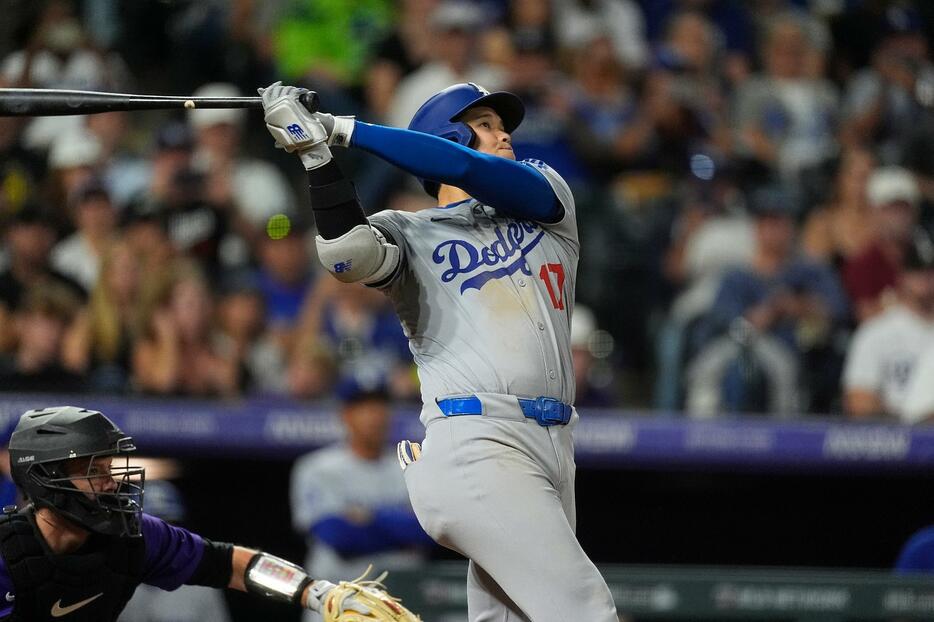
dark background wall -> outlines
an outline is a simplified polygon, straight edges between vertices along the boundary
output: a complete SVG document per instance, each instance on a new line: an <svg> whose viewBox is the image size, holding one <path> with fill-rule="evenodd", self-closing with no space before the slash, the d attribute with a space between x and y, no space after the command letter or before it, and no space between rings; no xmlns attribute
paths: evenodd
<svg viewBox="0 0 934 622"><path fill-rule="evenodd" d="M916 529L934 522L934 473L835 474L805 473L743 473L725 469L710 472L578 469L578 535L585 549L597 563L626 563L889 568L902 544ZM183 462L183 474L178 483L190 508L190 527L208 537L256 546L301 563L306 551L303 539L291 530L288 500L290 461L188 457ZM297 620L299 615L287 607L265 603L236 593L228 596L236 620L266 619ZM455 555L440 549L433 554L438 559L458 559Z"/></svg>

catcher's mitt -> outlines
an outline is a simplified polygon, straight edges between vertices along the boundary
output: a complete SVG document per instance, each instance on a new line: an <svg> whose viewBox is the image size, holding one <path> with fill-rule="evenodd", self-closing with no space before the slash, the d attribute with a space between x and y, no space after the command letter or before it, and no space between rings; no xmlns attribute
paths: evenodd
<svg viewBox="0 0 934 622"><path fill-rule="evenodd" d="M389 622L421 622L420 618L401 605L400 600L388 593L382 583L388 573L383 573L374 580L365 580L370 571L369 567L362 576L353 581L342 581L327 593L321 608L321 613L325 622L365 622L373 620ZM368 609L368 612L362 612L360 605L363 605L362 609Z"/></svg>

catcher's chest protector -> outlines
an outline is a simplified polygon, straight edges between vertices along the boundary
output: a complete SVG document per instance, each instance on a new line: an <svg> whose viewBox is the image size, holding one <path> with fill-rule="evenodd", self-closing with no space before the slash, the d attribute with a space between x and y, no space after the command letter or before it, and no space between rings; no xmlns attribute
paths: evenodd
<svg viewBox="0 0 934 622"><path fill-rule="evenodd" d="M7 619L13 621L33 622L59 620L70 622L114 622L141 582L145 553L143 538L102 538L103 545L85 553L59 555L51 554L27 516L21 513L0 518L0 551L15 588L15 603L12 615Z"/></svg>

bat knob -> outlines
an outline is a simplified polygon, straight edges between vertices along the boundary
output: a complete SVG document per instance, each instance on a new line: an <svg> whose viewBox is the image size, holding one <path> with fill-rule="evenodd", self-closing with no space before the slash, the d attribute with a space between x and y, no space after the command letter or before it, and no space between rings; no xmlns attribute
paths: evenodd
<svg viewBox="0 0 934 622"><path fill-rule="evenodd" d="M313 113L318 111L319 107L319 97L316 91L308 91L299 96L299 100L308 111Z"/></svg>

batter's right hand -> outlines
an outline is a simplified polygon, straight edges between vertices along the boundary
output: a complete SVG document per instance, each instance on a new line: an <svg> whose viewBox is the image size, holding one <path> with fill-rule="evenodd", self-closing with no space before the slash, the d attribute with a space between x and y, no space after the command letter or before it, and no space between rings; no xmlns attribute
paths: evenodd
<svg viewBox="0 0 934 622"><path fill-rule="evenodd" d="M398 442L397 449L397 455L400 467L403 471L411 464L419 459L421 455L421 447L419 443L406 440Z"/></svg>
<svg viewBox="0 0 934 622"><path fill-rule="evenodd" d="M299 98L307 89L282 85L281 81L257 90L262 97L264 116L267 128L276 141L277 146L291 153L298 153L307 170L322 166L331 160L331 154L327 145L328 133L318 119L304 107Z"/></svg>

